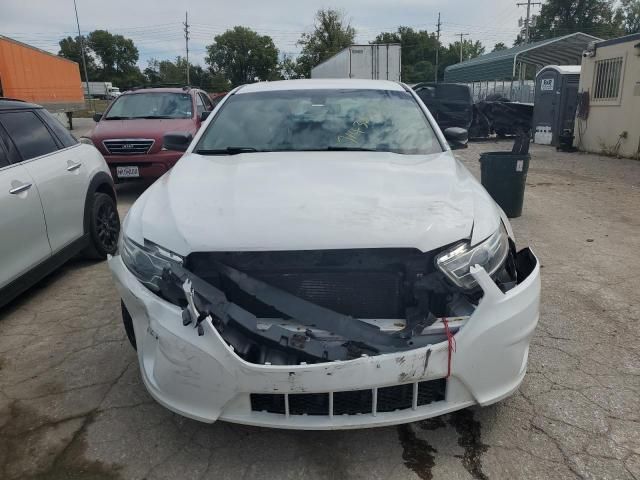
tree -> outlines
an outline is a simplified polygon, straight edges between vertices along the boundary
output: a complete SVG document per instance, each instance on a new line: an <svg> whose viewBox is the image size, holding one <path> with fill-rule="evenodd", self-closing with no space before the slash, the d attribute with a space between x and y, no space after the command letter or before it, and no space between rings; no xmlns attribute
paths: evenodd
<svg viewBox="0 0 640 480"><path fill-rule="evenodd" d="M400 26L396 32L383 32L377 35L375 40L372 43L376 44L381 43L400 43L402 48L402 77L404 82L414 83L433 80L435 72L435 60L436 50L440 45L434 33L430 34L425 30L417 31L410 27Z"/></svg>
<svg viewBox="0 0 640 480"><path fill-rule="evenodd" d="M213 75L221 74L235 86L246 83L270 79L278 67L278 51L270 36L262 36L247 27L237 26L214 38L214 43L206 47L207 53L206 61Z"/></svg>
<svg viewBox="0 0 640 480"><path fill-rule="evenodd" d="M81 81L86 81L82 58L80 43L80 37L76 36L75 39L69 36L59 41L60 50L57 55L73 61L79 64L80 69ZM87 47L87 40L83 35L82 40L85 50L85 57L88 75L90 79L94 79L96 72L96 65L92 56L88 54Z"/></svg>
<svg viewBox="0 0 640 480"><path fill-rule="evenodd" d="M297 43L303 48L297 60L297 72L300 77L309 77L312 68L327 59L334 55L338 52L354 43L356 31L344 17L343 13L337 10L329 9L321 9L316 13L313 31L310 33L303 33Z"/></svg>
<svg viewBox="0 0 640 480"><path fill-rule="evenodd" d="M494 47L492 51L500 51L508 49L508 48L503 42L499 42L495 44Z"/></svg>
<svg viewBox="0 0 640 480"><path fill-rule="evenodd" d="M549 0L542 5L539 15L535 16L530 27L530 41L536 41L565 35L577 32L581 32L604 38L610 38L620 35L622 30L621 19L615 14L611 0ZM524 29L516 38L515 45L525 43Z"/></svg>
<svg viewBox="0 0 640 480"><path fill-rule="evenodd" d="M278 66L279 73L280 79L287 80L300 78L298 74L298 66L296 61L292 57L288 55L284 55Z"/></svg>
<svg viewBox="0 0 640 480"><path fill-rule="evenodd" d="M137 66L139 54L132 40L119 35L114 35L105 30L96 30L83 38L89 81L109 81L122 88L127 88L142 83L145 78ZM80 63L81 76L84 80L84 71L81 58L79 37L74 38L66 37L59 41L60 48L59 55Z"/></svg>
<svg viewBox="0 0 640 480"><path fill-rule="evenodd" d="M621 4L616 12L616 19L620 24L625 34L640 33L640 0L621 0Z"/></svg>

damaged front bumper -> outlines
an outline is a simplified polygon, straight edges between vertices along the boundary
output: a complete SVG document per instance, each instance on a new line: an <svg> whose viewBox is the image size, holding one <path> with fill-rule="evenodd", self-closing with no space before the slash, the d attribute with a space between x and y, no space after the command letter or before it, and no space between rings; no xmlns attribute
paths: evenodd
<svg viewBox="0 0 640 480"><path fill-rule="evenodd" d="M200 322L202 336L197 329L183 326L183 309L157 296L142 285L117 255L109 261L119 292L133 320L142 377L147 388L154 398L169 409L188 417L207 422L222 420L245 424L282 428L315 429L361 428L411 422L439 415L475 404L486 405L499 401L515 391L525 375L530 340L538 320L540 285L538 261L528 249L518 253L519 260L528 264L528 275L504 294L482 268L475 269L472 273L483 291L482 300L468 320L455 336L456 349L449 364L450 344L446 341L407 350L360 357L344 361L331 361L305 365L274 365L249 363L238 356L216 329L209 317Z"/></svg>

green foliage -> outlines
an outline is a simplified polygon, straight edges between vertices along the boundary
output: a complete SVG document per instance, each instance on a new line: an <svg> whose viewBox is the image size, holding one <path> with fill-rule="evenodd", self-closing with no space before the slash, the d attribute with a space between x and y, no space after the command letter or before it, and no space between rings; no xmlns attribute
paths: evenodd
<svg viewBox="0 0 640 480"><path fill-rule="evenodd" d="M372 43L397 43L401 44L402 50L402 75L403 81L410 83L415 83L434 80L435 72L435 56L439 43L434 33L429 34L426 30L421 30L417 31L410 27L400 26L396 32L383 32L378 35Z"/></svg>
<svg viewBox="0 0 640 480"><path fill-rule="evenodd" d="M499 42L495 44L493 50L491 51L500 51L508 49L508 48L503 42Z"/></svg>
<svg viewBox="0 0 640 480"><path fill-rule="evenodd" d="M81 78L82 82L86 81L85 74L82 61L80 41L80 37L76 36L75 39L69 36L59 41L60 50L57 55L73 61L79 64ZM88 76L90 80L95 78L97 69L95 62L92 56L88 55L85 55ZM83 36L83 43L85 47L85 53L87 52L86 37Z"/></svg>
<svg viewBox="0 0 640 480"><path fill-rule="evenodd" d="M87 37L83 37L89 81L111 81L114 85L124 88L139 84L145 79L137 66L139 54L132 40L119 35L114 35L104 30L97 30L90 33ZM73 38L67 37L59 41L60 49L58 55L80 63L81 79L85 80L81 57L79 37Z"/></svg>
<svg viewBox="0 0 640 480"><path fill-rule="evenodd" d="M300 78L298 71L298 64L291 56L285 55L282 59L278 66L279 74L280 79L285 80L295 79Z"/></svg>
<svg viewBox="0 0 640 480"><path fill-rule="evenodd" d="M640 33L640 0L621 0L620 5L616 12L616 21L619 22L624 34L629 34Z"/></svg>
<svg viewBox="0 0 640 480"><path fill-rule="evenodd" d="M297 75L302 78L309 77L312 68L340 51L354 43L356 31L344 17L343 13L339 11L331 9L321 9L316 14L313 32L303 34L298 41L298 45L302 47L301 53L297 60L296 67Z"/></svg>
<svg viewBox="0 0 640 480"><path fill-rule="evenodd" d="M624 33L623 18L615 11L611 0L549 0L541 6L540 14L536 16L530 28L530 40L534 41L557 37L577 32L582 32L602 38L614 38ZM513 44L518 45L524 43L525 35L524 27ZM638 3L638 0L630 0L629 3Z"/></svg>
<svg viewBox="0 0 640 480"><path fill-rule="evenodd" d="M207 51L206 61L213 75L222 74L235 86L271 78L277 70L278 62L278 52L270 36L262 36L247 27L237 26L214 38L214 43L206 47Z"/></svg>

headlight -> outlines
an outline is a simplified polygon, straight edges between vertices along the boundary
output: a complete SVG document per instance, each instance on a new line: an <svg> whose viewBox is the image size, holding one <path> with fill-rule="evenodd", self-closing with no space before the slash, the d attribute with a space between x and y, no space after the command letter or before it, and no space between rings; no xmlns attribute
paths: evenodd
<svg viewBox="0 0 640 480"><path fill-rule="evenodd" d="M162 274L165 268L169 268L174 265L181 265L184 259L176 254L160 247L152 242L145 241L143 246L133 241L125 235L123 235L121 244L119 249L122 260L126 266L138 279L142 283L148 288L156 292L160 290L159 282L162 278Z"/></svg>
<svg viewBox="0 0 640 480"><path fill-rule="evenodd" d="M481 243L472 248L470 247L469 243L460 244L436 258L436 263L438 267L453 283L462 288L469 289L475 287L477 283L470 272L470 268L475 265L482 266L487 272L490 275L494 274L503 264L507 256L509 248L508 237L502 225L497 232Z"/></svg>
<svg viewBox="0 0 640 480"><path fill-rule="evenodd" d="M95 146L93 142L89 137L83 137L80 137L79 142L85 144L92 145L90 146Z"/></svg>

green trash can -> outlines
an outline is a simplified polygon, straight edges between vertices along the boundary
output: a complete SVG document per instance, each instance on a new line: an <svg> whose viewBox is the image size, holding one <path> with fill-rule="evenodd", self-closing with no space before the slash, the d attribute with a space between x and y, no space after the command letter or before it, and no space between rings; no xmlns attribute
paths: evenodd
<svg viewBox="0 0 640 480"><path fill-rule="evenodd" d="M519 217L522 213L524 195L526 180L530 158L529 154L523 154L507 152L489 152L481 154L480 158L481 168L481 182L484 187L509 218Z"/></svg>

